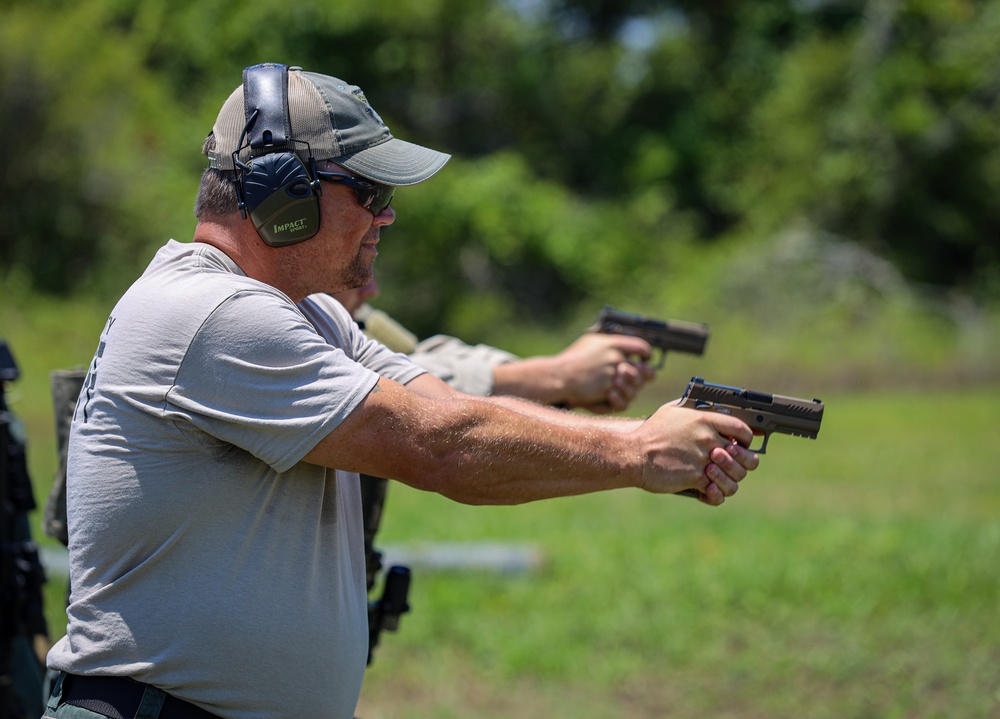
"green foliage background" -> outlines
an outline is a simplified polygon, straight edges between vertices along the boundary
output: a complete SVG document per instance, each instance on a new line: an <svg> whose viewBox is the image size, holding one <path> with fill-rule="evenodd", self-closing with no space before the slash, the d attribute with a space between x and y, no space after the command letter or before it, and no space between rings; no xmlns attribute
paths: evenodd
<svg viewBox="0 0 1000 719"><path fill-rule="evenodd" d="M452 152L456 158L433 182L397 193L398 221L382 246L383 305L422 335L446 329L474 340L495 339L511 323L556 327L582 322L606 302L653 314L686 312L716 322L726 303L758 319L784 293L786 279L774 268L747 282L733 256L769 257L778 238L792 231L809 235L820 256L831 243L890 263L903 282L950 304L957 291L980 307L1000 295L1000 109L1000 3L957 0L871 1L659 2L655 0L510 0L338 3L304 0L293 7L266 2L84 0L73 4L44 0L9 0L0 12L0 120L7 136L0 186L0 280L47 293L116 296L168 237L186 240L194 227L191 206L203 161L199 146L245 65L276 60L334 74L361 85L398 136ZM828 285L857 280L851 271L805 260L805 270Z"/></svg>

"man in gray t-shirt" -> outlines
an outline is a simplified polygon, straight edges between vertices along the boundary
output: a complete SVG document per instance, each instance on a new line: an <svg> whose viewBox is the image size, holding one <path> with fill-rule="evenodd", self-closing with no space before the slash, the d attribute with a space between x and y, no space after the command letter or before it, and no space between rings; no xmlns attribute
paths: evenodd
<svg viewBox="0 0 1000 719"><path fill-rule="evenodd" d="M379 374L406 383L423 371L363 337L345 312L329 324L339 335L336 347L324 342L293 304L278 291L245 276L230 258L210 244L169 242L113 310L76 409L69 454L68 507L73 595L68 609L70 633L50 654L49 665L81 674L106 671L137 679L238 717L259 710L258 688L280 675L288 691L310 695L316 667L336 668L340 686L360 685L366 649L367 602L356 590L364 580L363 561L333 562L334 557L361 557L360 498L356 476L301 461L318 440L345 419L378 381ZM342 716L354 709L355 689L336 696ZM226 682L205 673L204 666L225 668ZM153 318L170 318L168 328Z"/></svg>
<svg viewBox="0 0 1000 719"><path fill-rule="evenodd" d="M194 243L168 242L110 312L69 429L67 489L71 586L67 632L48 654L48 666L59 672L47 705L47 718L352 718L361 685L367 650L366 599L358 472L384 476L470 504L510 504L625 487L666 494L696 489L705 505L720 505L760 461L748 448L752 430L735 418L666 405L644 421L588 417L505 398L477 398L462 394L361 335L345 311L330 313L322 337L297 304L313 293L334 293L369 282L382 228L396 221L390 205L394 188L428 180L449 156L393 138L360 89L338 79L272 63L245 69L244 82L225 102L204 148L210 162L198 193Z"/></svg>

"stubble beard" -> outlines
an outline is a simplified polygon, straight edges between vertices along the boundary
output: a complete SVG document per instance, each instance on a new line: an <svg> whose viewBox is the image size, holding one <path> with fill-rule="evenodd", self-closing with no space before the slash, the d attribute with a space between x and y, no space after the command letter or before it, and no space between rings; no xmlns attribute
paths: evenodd
<svg viewBox="0 0 1000 719"><path fill-rule="evenodd" d="M287 262L282 265L281 274L286 281L272 284L288 294L297 302L313 293L335 293L364 286L370 282L373 276L373 260L366 256L364 248L359 247L358 252L350 262L338 270L324 273L319 269L328 263L315 256L302 257L293 262Z"/></svg>
<svg viewBox="0 0 1000 719"><path fill-rule="evenodd" d="M353 259L343 270L339 278L342 288L335 291L359 288L369 283L373 278L373 272L374 258L370 250L364 243L372 238L368 235L373 231L377 233L377 230L370 230L364 237Z"/></svg>
<svg viewBox="0 0 1000 719"><path fill-rule="evenodd" d="M341 280L344 289L353 289L364 286L370 282L373 276L373 262L363 257L363 247L355 257L351 264L346 267L342 275Z"/></svg>

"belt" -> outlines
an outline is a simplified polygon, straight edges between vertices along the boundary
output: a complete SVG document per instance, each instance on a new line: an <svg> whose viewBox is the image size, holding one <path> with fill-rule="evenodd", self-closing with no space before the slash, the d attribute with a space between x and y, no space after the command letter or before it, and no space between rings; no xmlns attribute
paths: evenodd
<svg viewBox="0 0 1000 719"><path fill-rule="evenodd" d="M66 674L63 681L62 702L84 708L115 719L133 719L136 715L147 687L158 692L163 691L129 678L106 676L86 676ZM155 716L159 719L219 719L217 716L195 705L163 692L165 696L161 709Z"/></svg>

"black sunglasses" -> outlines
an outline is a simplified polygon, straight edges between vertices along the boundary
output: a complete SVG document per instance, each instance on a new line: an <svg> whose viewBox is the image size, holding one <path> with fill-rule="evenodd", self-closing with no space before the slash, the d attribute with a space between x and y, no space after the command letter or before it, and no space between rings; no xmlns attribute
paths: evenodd
<svg viewBox="0 0 1000 719"><path fill-rule="evenodd" d="M333 183L347 185L354 191L359 205L369 210L375 217L380 214L389 206L396 187L373 182L353 175L316 170L316 175L319 179Z"/></svg>

